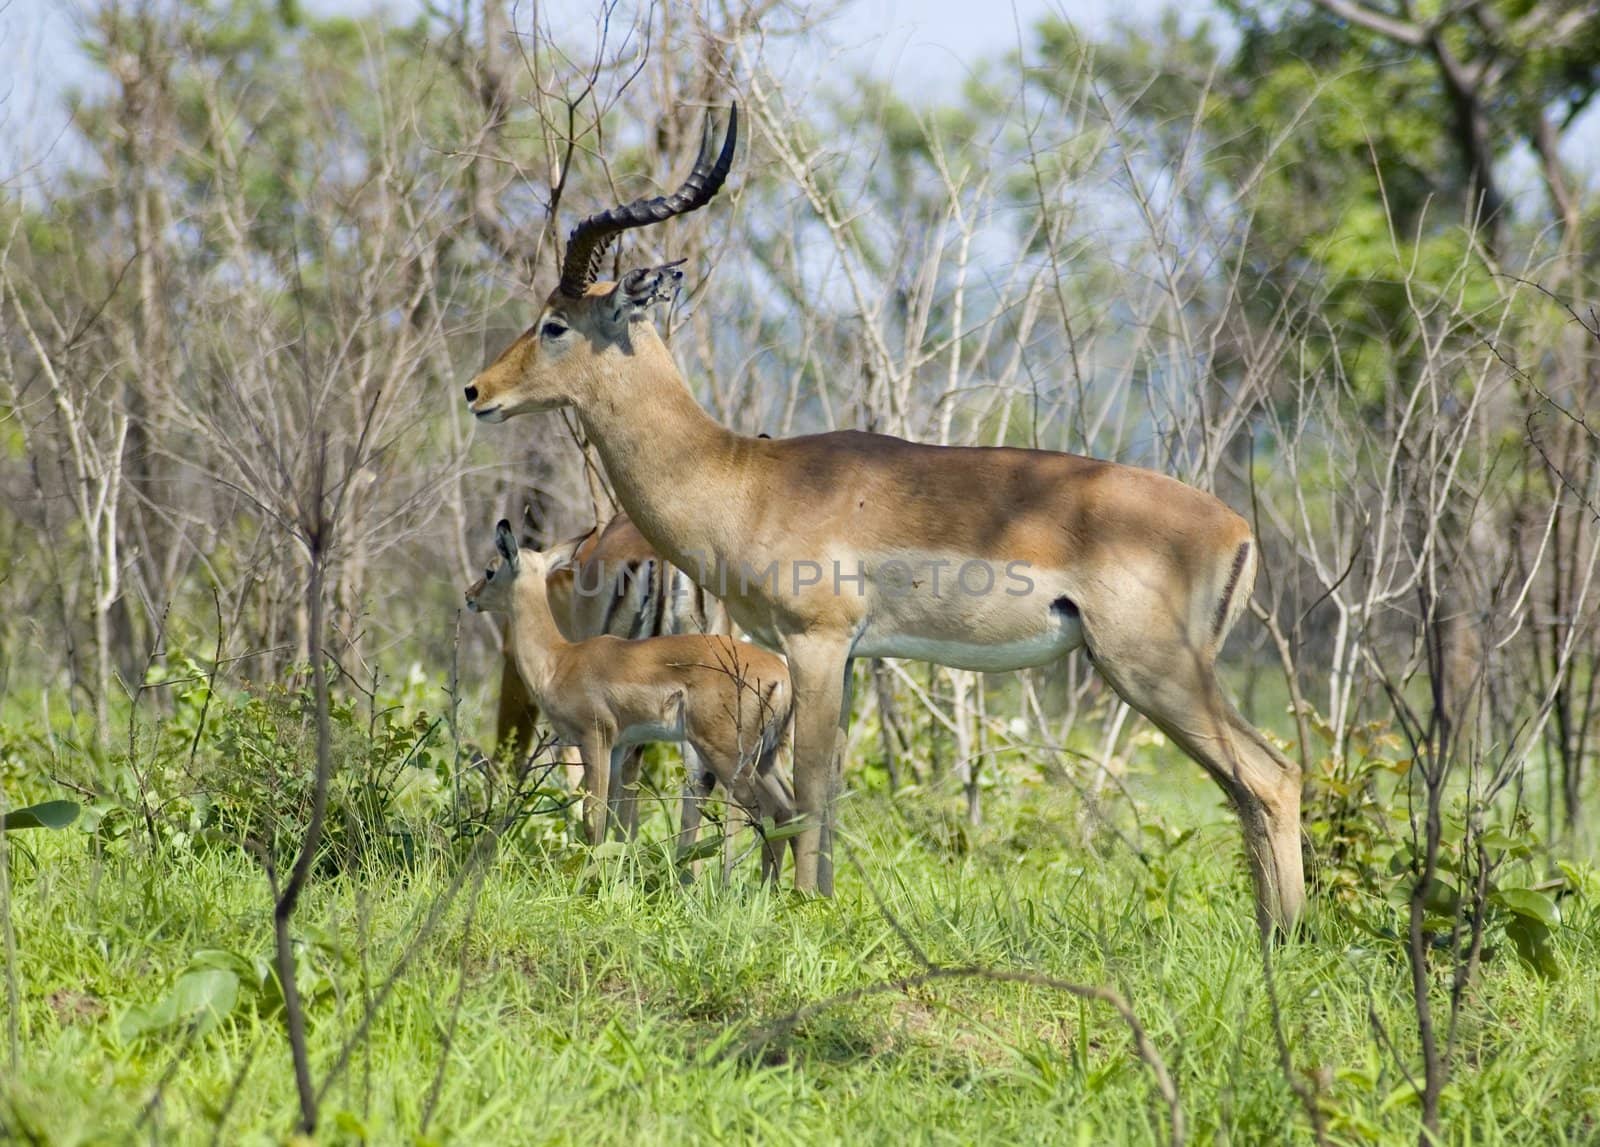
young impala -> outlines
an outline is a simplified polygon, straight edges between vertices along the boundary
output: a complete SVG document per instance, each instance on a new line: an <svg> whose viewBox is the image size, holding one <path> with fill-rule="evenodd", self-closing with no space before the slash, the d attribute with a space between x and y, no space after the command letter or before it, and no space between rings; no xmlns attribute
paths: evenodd
<svg viewBox="0 0 1600 1147"><path fill-rule="evenodd" d="M1241 819L1261 917L1289 926L1303 906L1299 769L1232 708L1216 680L1215 657L1250 596L1259 552L1246 521L1214 497L1150 470L1039 449L930 447L879 434L845 431L774 440L743 437L715 423L696 403L650 319L652 305L674 295L681 273L671 265L630 271L616 284L595 282L602 255L619 233L700 208L720 189L733 162L736 109L719 153L709 127L700 160L679 191L596 214L572 230L557 286L533 325L465 388L472 412L484 423L570 405L595 443L620 500L642 533L663 555L717 593L738 626L787 655L796 697L795 790L808 828L798 838L796 885L803 890L832 891L831 824L852 657L908 657L987 672L1044 665L1081 646L1110 685L1203 766L1229 797Z"/></svg>
<svg viewBox="0 0 1600 1147"><path fill-rule="evenodd" d="M731 633L731 625L720 603L685 574L660 557L623 512L578 537L562 543L551 551L571 554L569 559L551 563L545 581L552 614L564 638L574 642L605 635L633 640L667 635ZM516 667L514 630L506 626L496 732L497 742L531 746L538 711ZM686 849L695 844L704 804L716 780L687 743L683 747L685 774L679 846ZM637 794L642 746L634 745L623 754L619 784L611 787L610 800L624 836L637 835L639 806ZM575 789L581 783L581 765L572 746L570 759Z"/></svg>
<svg viewBox="0 0 1600 1147"><path fill-rule="evenodd" d="M653 742L688 742L735 803L757 820L785 824L794 817L793 797L774 763L791 718L791 693L786 666L778 656L722 635L678 635L631 641L609 636L569 643L556 624L547 594L547 555L520 548L508 522L501 520L496 529L497 559L466 593L466 607L475 612L507 612L514 632L516 663L526 685L560 739L579 748L585 776L585 830L590 843L599 844L607 835L610 787L628 746ZM775 882L782 867L782 843L768 843L764 849L763 873Z"/></svg>

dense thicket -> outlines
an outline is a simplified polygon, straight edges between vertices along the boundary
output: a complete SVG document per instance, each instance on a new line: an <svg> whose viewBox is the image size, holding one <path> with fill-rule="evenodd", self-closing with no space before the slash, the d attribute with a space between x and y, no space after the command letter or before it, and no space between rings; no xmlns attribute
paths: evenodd
<svg viewBox="0 0 1600 1147"><path fill-rule="evenodd" d="M203 653L217 636L238 673L265 680L306 659L305 530L314 488L326 502L335 651L353 677L441 670L451 660L459 582L478 562L485 523L531 500L553 535L572 533L609 508L602 477L581 465L571 423L555 416L476 436L457 387L520 326L552 276L557 234L578 214L668 181L694 151L702 107L742 96L752 125L735 198L715 212L629 241L620 257L688 256L696 285L669 321L678 355L716 416L751 433L861 425L937 441L1026 443L1095 453L1173 471L1250 510L1271 556L1257 596L1285 638L1296 693L1342 731L1371 697L1372 654L1434 630L1463 706L1479 665L1497 685L1501 731L1554 698L1545 738L1550 826L1577 831L1592 740L1592 680L1594 435L1580 423L1596 384L1587 249L1593 194L1565 157L1595 89L1596 23L1583 8L1479 5L1425 20L1340 4L1225 4L1209 24L1088 41L1055 19L1031 30L1021 57L995 60L936 103L913 104L871 80L817 67L827 32L770 3L705 15L612 7L590 27L533 27L494 3L414 21L315 17L295 5L238 1L94 6L82 27L93 78L73 94L73 158L16 174L3 205L4 619L11 696L47 689L104 742L110 705L173 649ZM971 679L939 675L965 759L985 736ZM1074 665L1051 712L1078 715L1089 677ZM1257 628L1244 661L1276 666L1278 649ZM462 665L482 663L491 634L472 626Z"/></svg>

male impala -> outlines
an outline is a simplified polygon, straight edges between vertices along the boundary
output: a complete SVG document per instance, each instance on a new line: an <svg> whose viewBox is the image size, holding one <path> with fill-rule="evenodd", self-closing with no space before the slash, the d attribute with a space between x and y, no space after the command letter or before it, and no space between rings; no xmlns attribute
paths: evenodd
<svg viewBox="0 0 1600 1147"><path fill-rule="evenodd" d="M556 624L547 594L547 555L520 548L508 522L501 520L494 536L500 557L465 594L471 611L509 613L519 673L562 741L578 746L584 767L586 836L593 845L604 840L608 825L610 784L628 747L649 742L684 741L692 746L735 803L756 819L785 824L795 816L792 797L775 765L778 751L789 727L793 707L787 669L778 656L723 635L678 635L632 641L606 636L569 643ZM763 872L775 882L782 866L782 843L773 841L764 849Z"/></svg>
<svg viewBox="0 0 1600 1147"><path fill-rule="evenodd" d="M796 697L795 781L798 807L811 823L799 840L796 887L831 893L831 809L849 703L849 668L853 657L909 657L985 672L1043 665L1082 645L1111 686L1201 764L1230 797L1242 822L1261 916L1291 925L1303 905L1299 770L1232 708L1213 672L1216 654L1250 596L1258 555L1248 524L1215 498L1156 472L1062 453L1012 448L937 447L854 430L775 440L742 437L718 425L698 406L649 318L652 305L673 295L681 275L672 265L631 271L617 284L595 282L602 254L620 232L700 208L720 189L732 164L737 129L736 109L716 159L709 123L700 161L679 191L591 216L571 232L558 285L531 326L464 390L471 409L485 423L565 406L575 408L626 510L649 542L720 596L734 621L757 639L787 654Z"/></svg>
<svg viewBox="0 0 1600 1147"><path fill-rule="evenodd" d="M720 603L678 569L660 557L623 512L590 529L588 533L556 547L572 556L547 571L546 590L552 614L564 639L574 642L605 635L633 640L669 635L730 633L731 625ZM515 629L507 626L496 732L497 744L531 745L538 707L529 694L515 663ZM684 744L685 780L679 846L684 849L695 844L704 803L715 780L690 745ZM619 786L612 789L611 800L624 835L634 837L638 827L637 787L642 746L631 746L623 756ZM582 778L573 746L573 766Z"/></svg>

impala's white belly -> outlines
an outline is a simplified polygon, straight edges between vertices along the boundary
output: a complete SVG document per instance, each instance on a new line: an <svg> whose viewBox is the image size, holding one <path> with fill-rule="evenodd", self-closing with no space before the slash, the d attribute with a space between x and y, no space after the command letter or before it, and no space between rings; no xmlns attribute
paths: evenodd
<svg viewBox="0 0 1600 1147"><path fill-rule="evenodd" d="M1085 642L1079 612L1061 595L1051 598L1036 594L1013 599L953 600L945 601L902 599L893 602L879 601L866 618L852 649L855 656L903 658L928 661L957 668L996 672L1049 664Z"/></svg>
<svg viewBox="0 0 1600 1147"><path fill-rule="evenodd" d="M785 603L786 584L778 583L773 603L806 612L854 614L853 656L914 659L979 671L1004 671L1048 664L1084 644L1084 630L1071 588L1058 571L1027 569L1019 563L992 563L986 573L977 562L964 581L960 575L965 564L958 554L907 554L888 559L844 553L827 555L816 564L860 573L854 577L828 577ZM749 601L728 604L740 624L764 645L781 649L782 635L760 607ZM899 561L901 573L887 577L890 561ZM937 562L943 577L932 576Z"/></svg>
<svg viewBox="0 0 1600 1147"><path fill-rule="evenodd" d="M900 658L930 662L955 668L989 672L1000 672L1044 665L1052 662L1082 644L1081 630L1074 634L1042 634L1011 641L979 643L926 637L904 633L873 635L864 634L853 647L853 656Z"/></svg>

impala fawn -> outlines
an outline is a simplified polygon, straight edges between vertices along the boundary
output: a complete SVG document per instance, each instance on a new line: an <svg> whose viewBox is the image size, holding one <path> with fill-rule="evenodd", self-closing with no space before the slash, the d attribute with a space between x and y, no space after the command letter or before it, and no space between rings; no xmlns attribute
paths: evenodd
<svg viewBox="0 0 1600 1147"><path fill-rule="evenodd" d="M606 635L572 643L563 636L551 612L548 590L549 555L520 547L507 520L496 525L497 558L465 595L468 609L510 614L518 671L561 741L578 746L584 767L584 830L591 845L606 839L611 787L628 746L653 742L687 742L734 802L759 823L785 824L794 817L793 793L775 765L780 745L788 733L792 704L787 667L778 656L723 635L666 636L630 641ZM774 883L781 873L783 844L769 841L763 844L762 874Z"/></svg>

